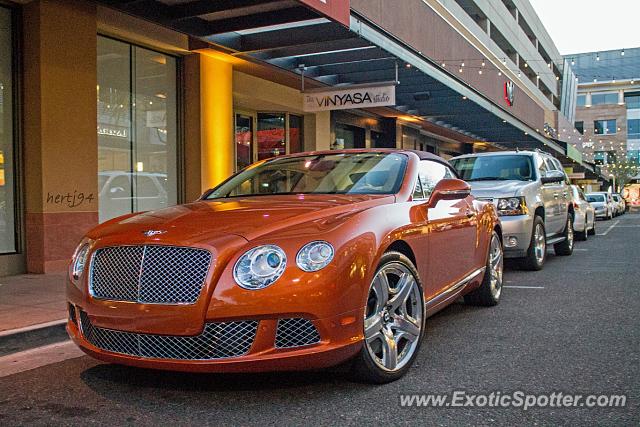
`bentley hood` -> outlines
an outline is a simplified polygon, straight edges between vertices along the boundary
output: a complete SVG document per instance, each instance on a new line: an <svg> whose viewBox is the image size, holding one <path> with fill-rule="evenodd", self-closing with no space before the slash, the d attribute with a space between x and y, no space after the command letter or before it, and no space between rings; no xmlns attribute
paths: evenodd
<svg viewBox="0 0 640 427"><path fill-rule="evenodd" d="M151 239L169 243L173 241L188 244L211 241L224 237L238 236L249 241L264 235L308 223L315 223L339 221L356 213L375 206L394 202L395 196L343 195L286 195L284 196L263 196L240 198L219 199L208 201L200 201L158 210L116 218L97 227L87 235L91 238L137 242Z"/></svg>

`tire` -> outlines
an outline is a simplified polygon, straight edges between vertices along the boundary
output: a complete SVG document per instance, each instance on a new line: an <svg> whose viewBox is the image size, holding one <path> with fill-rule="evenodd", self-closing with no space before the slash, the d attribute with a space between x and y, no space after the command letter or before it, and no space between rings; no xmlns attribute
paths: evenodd
<svg viewBox="0 0 640 427"><path fill-rule="evenodd" d="M498 304L501 294L503 279L504 254L502 241L498 233L494 230L490 241L488 253L485 273L480 287L472 291L464 296L465 303L472 305L483 306L494 306Z"/></svg>
<svg viewBox="0 0 640 427"><path fill-rule="evenodd" d="M572 215L568 215L567 222L564 233L565 240L561 242L554 245L554 250L557 256L569 256L572 254L574 245L573 220Z"/></svg>
<svg viewBox="0 0 640 427"><path fill-rule="evenodd" d="M594 218L592 227L588 232L589 235L594 236L596 233L596 219Z"/></svg>
<svg viewBox="0 0 640 427"><path fill-rule="evenodd" d="M351 371L356 380L369 383L381 384L394 381L402 377L410 368L418 353L424 337L426 313L423 289L418 273L411 261L404 255L398 252L391 251L383 254L369 288L369 292L364 314L363 331L365 337L361 351L354 358ZM397 277L407 277L403 289L407 289L405 301L389 311L389 307L394 307L394 296L406 293L394 290L401 282ZM384 275L387 279L387 285L378 277ZM403 337L399 336L398 331L402 331ZM401 324L407 329L401 329ZM396 357L390 356L395 353ZM410 338L415 338L412 342Z"/></svg>
<svg viewBox="0 0 640 427"><path fill-rule="evenodd" d="M540 216L534 216L533 227L530 244L525 257L521 259L521 267L526 270L537 271L542 270L546 257L546 234L544 222ZM542 234L542 239L538 238L540 233ZM538 245L536 248L536 241Z"/></svg>

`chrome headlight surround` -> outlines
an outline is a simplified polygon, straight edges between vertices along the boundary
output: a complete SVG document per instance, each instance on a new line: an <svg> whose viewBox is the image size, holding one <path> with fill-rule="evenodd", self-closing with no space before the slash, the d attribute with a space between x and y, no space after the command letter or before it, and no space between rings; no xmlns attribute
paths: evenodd
<svg viewBox="0 0 640 427"><path fill-rule="evenodd" d="M300 269L306 272L316 272L327 266L332 261L335 252L333 246L329 243L325 241L312 241L301 248L296 257L296 263Z"/></svg>
<svg viewBox="0 0 640 427"><path fill-rule="evenodd" d="M275 245L262 245L249 250L240 257L235 264L233 270L233 277L237 284L244 289L251 290L258 290L268 287L280 278L284 272L287 260L285 252L279 247Z"/></svg>
<svg viewBox="0 0 640 427"><path fill-rule="evenodd" d="M79 244L76 248L72 257L71 267L71 271L70 271L72 279L76 281L80 279L80 278L84 272L87 265L88 257L90 250L92 242L91 240L84 238Z"/></svg>
<svg viewBox="0 0 640 427"><path fill-rule="evenodd" d="M507 198L500 198L495 201L495 204L499 215L504 216L522 215L527 214L528 211L526 206L526 202L524 197L511 197Z"/></svg>

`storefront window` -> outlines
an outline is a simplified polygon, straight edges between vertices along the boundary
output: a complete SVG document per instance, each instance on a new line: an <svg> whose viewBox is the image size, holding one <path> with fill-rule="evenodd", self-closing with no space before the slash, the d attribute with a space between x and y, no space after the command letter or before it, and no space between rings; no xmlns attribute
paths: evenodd
<svg viewBox="0 0 640 427"><path fill-rule="evenodd" d="M257 146L257 160L261 160L286 154L285 123L285 113L258 113Z"/></svg>
<svg viewBox="0 0 640 427"><path fill-rule="evenodd" d="M99 218L101 222L127 213L157 209L175 204L177 200L177 120L176 59L167 55L104 37L98 37L98 85L97 89L98 109L98 154Z"/></svg>
<svg viewBox="0 0 640 427"><path fill-rule="evenodd" d="M353 126L337 123L335 126L335 141L331 148L334 149L342 149L365 148L365 129Z"/></svg>
<svg viewBox="0 0 640 427"><path fill-rule="evenodd" d="M251 116L240 114L236 114L235 123L235 135L236 157L236 170L241 170L252 163L253 145L253 121Z"/></svg>
<svg viewBox="0 0 640 427"><path fill-rule="evenodd" d="M13 98L14 89L12 55L12 24L10 11L0 6L0 253L9 253L16 252L15 198L14 153L13 113L14 109Z"/></svg>

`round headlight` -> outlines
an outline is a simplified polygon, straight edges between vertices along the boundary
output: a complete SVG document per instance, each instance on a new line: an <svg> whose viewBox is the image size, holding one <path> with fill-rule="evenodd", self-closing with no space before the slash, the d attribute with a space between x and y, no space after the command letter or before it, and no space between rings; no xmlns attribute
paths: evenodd
<svg viewBox="0 0 640 427"><path fill-rule="evenodd" d="M307 244L301 248L297 255L296 260L298 267L304 271L309 272L315 272L325 267L330 263L334 256L334 249L332 245L324 241L315 241Z"/></svg>
<svg viewBox="0 0 640 427"><path fill-rule="evenodd" d="M513 197L515 198L508 198L500 199L497 206L499 210L516 210L520 208L521 201L519 198Z"/></svg>
<svg viewBox="0 0 640 427"><path fill-rule="evenodd" d="M255 290L264 288L274 283L284 272L286 265L286 256L283 250L277 246L273 245L264 245L252 249L248 251L239 258L234 267L233 274L236 283L242 288L250 290Z"/></svg>
<svg viewBox="0 0 640 427"><path fill-rule="evenodd" d="M89 252L90 247L90 243L81 243L76 250L73 257L72 271L72 275L75 280L79 279L83 272L86 264Z"/></svg>

